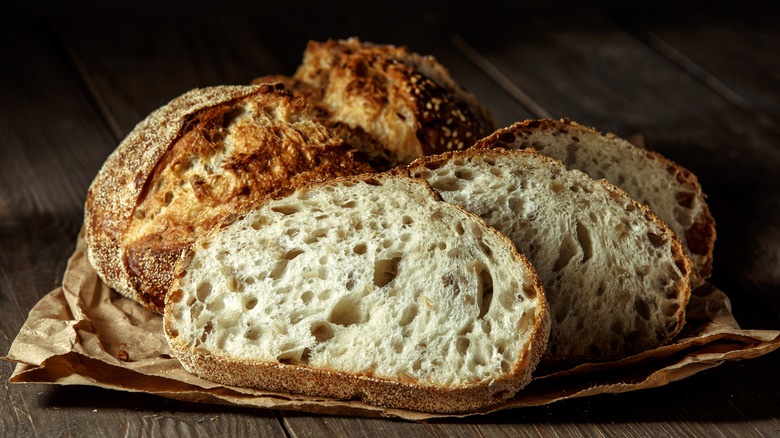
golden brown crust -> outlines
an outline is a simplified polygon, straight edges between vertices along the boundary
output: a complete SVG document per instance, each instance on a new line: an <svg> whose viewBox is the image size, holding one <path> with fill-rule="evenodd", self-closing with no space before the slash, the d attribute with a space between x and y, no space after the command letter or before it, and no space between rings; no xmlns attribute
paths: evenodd
<svg viewBox="0 0 780 438"><path fill-rule="evenodd" d="M701 284L711 275L713 259L714 244L716 239L715 221L710 212L705 200L707 196L703 193L697 178L693 173L676 163L655 152L636 147L627 142L620 142L631 148L633 153L641 155L647 159L656 162L666 169L670 179L676 180L683 186L689 188L695 194L689 195L678 194L677 202L686 207L690 206L694 196L701 208L691 224L683 233L684 244L690 253L693 263L693 282L695 287ZM620 140L617 136L611 133L603 133L595 129L581 125L568 119L555 120L549 119L527 120L499 130L476 143L475 148L488 148L499 147L512 149L517 147L524 137L539 132L563 133L574 135L586 133L592 135L603 136L611 140Z"/></svg>
<svg viewBox="0 0 780 438"><path fill-rule="evenodd" d="M424 57L409 51L407 48L361 42L356 37L345 40L308 43L303 62L289 82L295 93L307 97L317 109L317 115L334 123L348 142L365 154L374 166L384 170L398 164L407 163L418 157L470 147L473 142L495 130L495 123L490 114L474 97L453 81L446 69L432 57ZM346 130L355 130L352 135Z"/></svg>
<svg viewBox="0 0 780 438"><path fill-rule="evenodd" d="M212 228L232 214L237 214L279 187L311 180L374 171L371 167L356 158L340 139L331 135L320 125L310 120L305 102L295 97L278 83L238 87L226 86L194 90L176 99L153 113L136 127L107 160L89 190L85 208L86 234L90 261L106 284L155 311L162 312L165 294L170 283L174 263L198 235Z"/></svg>
<svg viewBox="0 0 780 438"><path fill-rule="evenodd" d="M179 284L175 279L166 298L166 310L164 318L164 330L172 351L188 371L203 378L228 385L256 388L276 392L304 394L342 399L359 399L366 403L388 407L440 413L456 413L475 412L506 400L531 381L531 375L545 351L550 328L549 306L540 280L531 267L532 286L538 303L529 343L513 365L512 369L500 378L492 381L458 386L440 386L409 381L400 375L398 379L381 378L366 374L353 374L307 366L229 357L201 352L181 342L172 327L171 317L175 312L169 310L181 297L177 291ZM266 202L288 196L297 191L325 185L336 185L348 181L376 181L383 178L406 178L427 187L435 202L444 202L436 191L423 179L410 177L404 168L399 168L391 172L335 178L330 180L305 183L297 187L282 188L258 203L257 208ZM455 204L448 204L483 225L505 243L515 257L530 266L526 258L518 253L509 239L488 226L483 219ZM176 272L181 272L189 255L177 261Z"/></svg>

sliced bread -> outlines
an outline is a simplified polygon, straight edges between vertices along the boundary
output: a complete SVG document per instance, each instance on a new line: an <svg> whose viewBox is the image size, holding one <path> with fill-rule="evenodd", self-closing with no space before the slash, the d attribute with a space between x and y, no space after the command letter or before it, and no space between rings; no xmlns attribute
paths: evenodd
<svg viewBox="0 0 780 438"><path fill-rule="evenodd" d="M181 261L164 310L164 329L171 348L186 369L204 378L225 384L346 399L357 398L371 404L434 412L470 412L506 399L527 383L546 345L550 325L544 293L532 266L518 254L510 241L476 216L454 205L443 202L423 180L399 175L376 174L312 184L282 194L196 242Z"/></svg>
<svg viewBox="0 0 780 438"><path fill-rule="evenodd" d="M427 179L446 201L456 203L477 214L512 240L519 252L525 254L534 266L545 288L553 319L545 363L615 359L669 342L681 329L690 292L690 261L674 233L645 206L632 200L620 189L605 181L595 181L580 171L569 171L560 162L532 150L514 151L496 149L474 149L419 159L407 168L410 175Z"/></svg>
<svg viewBox="0 0 780 438"><path fill-rule="evenodd" d="M657 153L636 147L627 141L609 133L603 134L595 130L565 119L561 120L530 120L507 127L478 142L476 147L501 147L511 149L533 148L546 155L562 161L567 168L581 170L594 179L603 178L620 187L634 199L649 206L676 233L688 252L693 266L693 285L698 286L711 274L714 244L716 236L714 220L709 211L702 189L693 173Z"/></svg>

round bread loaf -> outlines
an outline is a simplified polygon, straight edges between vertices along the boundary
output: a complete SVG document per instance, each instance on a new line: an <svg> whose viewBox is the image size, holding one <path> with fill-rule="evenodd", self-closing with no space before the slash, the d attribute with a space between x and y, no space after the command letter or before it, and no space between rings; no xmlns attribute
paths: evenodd
<svg viewBox="0 0 780 438"><path fill-rule="evenodd" d="M252 86L223 86L192 90L157 110L136 126L108 158L90 187L85 206L85 222L88 257L98 274L108 286L158 312L162 312L175 261L195 239L231 215L240 213L275 189L307 181L374 171L371 167L357 158L342 141L310 118L307 106L303 99L295 97L280 84L260 84Z"/></svg>
<svg viewBox="0 0 780 438"><path fill-rule="evenodd" d="M470 147L474 142L495 130L495 123L489 111L479 104L476 99L453 80L446 69L431 56L422 56L402 47L361 42L356 37L345 40L310 41L304 53L303 60L292 78L269 77L278 80L283 80L297 94L304 96L316 107L318 116L328 127L362 152L376 169L384 170L399 164L406 164L419 157ZM268 81L268 76L256 81Z"/></svg>

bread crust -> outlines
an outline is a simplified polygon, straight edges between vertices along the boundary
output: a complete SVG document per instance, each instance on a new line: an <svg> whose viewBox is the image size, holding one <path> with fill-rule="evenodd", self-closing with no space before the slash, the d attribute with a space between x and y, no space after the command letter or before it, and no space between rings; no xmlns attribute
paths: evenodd
<svg viewBox="0 0 780 438"><path fill-rule="evenodd" d="M384 178L403 178L426 187L434 201L461 212L485 228L485 232L493 233L511 249L512 255L530 267L530 279L538 302L530 340L510 370L500 378L487 382L445 386L409 381L400 376L396 379L376 377L370 374L354 374L327 369L259 360L250 360L199 351L180 341L173 326L173 305L181 299L179 280L194 250L194 246L187 250L188 254L177 262L176 277L166 298L166 310L164 314L164 332L174 354L188 371L206 379L232 386L249 387L275 392L303 394L349 400L356 399L372 405L439 413L456 413L477 412L506 400L531 381L531 375L545 350L550 328L549 309L541 282L526 258L517 252L509 239L490 227L479 217L457 205L444 202L436 191L423 179L410 177L404 169L400 168L393 171L372 175L361 175L308 183L295 187L281 188L258 204L257 208L273 199L282 199L299 190L306 190L316 187L363 181L371 183Z"/></svg>
<svg viewBox="0 0 780 438"><path fill-rule="evenodd" d="M305 101L295 97L280 84L261 84L250 86L223 86L192 90L158 109L137 125L107 159L89 189L85 206L86 238L90 262L107 285L152 310L161 313L175 262L200 233L214 226L229 215L237 213L277 188L303 181L373 171L371 167L361 160L339 139L327 133L323 127L309 120ZM270 119L268 129L252 129L251 124L236 124L247 107L257 108ZM275 138L272 133L283 130L284 139ZM235 126L236 131L227 141L228 131Z"/></svg>
<svg viewBox="0 0 780 438"><path fill-rule="evenodd" d="M681 303L675 312L676 326L667 335L664 339L659 340L658 345L646 346L649 348L670 343L681 331L685 323L685 309L690 298L691 287L692 265L685 249L676 235L663 220L657 217L653 211L645 205L635 201L622 189L606 180L602 179L593 181L604 187L609 193L611 198L623 205L625 209L631 209L639 211L646 219L655 224L664 232L663 237L671 242L673 257L682 277L675 291L677 295L673 297ZM455 151L419 159L404 168L404 172L408 172L412 175L416 175L415 169L427 168L433 170L441 167L450 160L465 159L476 157L488 158L518 154L524 154L550 163L552 167L563 167L563 162L544 155L533 149L515 150L496 147L492 148L483 146L462 151ZM592 361L604 361L618 359L637 352L633 351L618 355L603 355L597 356L589 355L551 354L548 342L548 348L541 360L540 367L548 368L558 366L565 366Z"/></svg>
<svg viewBox="0 0 780 438"><path fill-rule="evenodd" d="M494 131L496 127L490 112L479 104L474 96L467 92L451 78L448 71L431 56L421 56L402 47L361 42L356 37L344 40L310 41L305 51L303 61L292 78L283 79L296 93L306 97L317 109L317 114L331 126L351 144L360 150L377 169L386 170L396 165L407 163L418 157L470 147L474 141Z"/></svg>
<svg viewBox="0 0 780 438"><path fill-rule="evenodd" d="M694 287L701 285L711 274L712 270L714 246L716 238L715 222L706 202L706 198L696 176L689 170L656 152L637 147L611 133L603 133L593 128L584 126L565 118L559 120L547 119L527 120L499 130L476 143L475 148L489 148L498 147L514 149L527 137L536 133L548 133L552 135L565 134L575 136L593 135L603 137L614 145L624 147L632 154L640 156L664 169L670 180L693 191L692 197L686 194L686 199L677 199L682 204L691 204L694 197L699 208L691 225L679 235L693 262L693 276L692 280ZM615 181L610 181L614 184L621 185Z"/></svg>

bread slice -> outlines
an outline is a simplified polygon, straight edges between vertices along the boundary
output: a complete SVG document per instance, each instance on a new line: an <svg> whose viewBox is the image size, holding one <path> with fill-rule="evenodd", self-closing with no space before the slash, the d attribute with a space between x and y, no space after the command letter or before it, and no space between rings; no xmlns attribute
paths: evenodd
<svg viewBox="0 0 780 438"><path fill-rule="evenodd" d="M408 163L417 157L470 147L474 142L495 130L495 123L489 111L479 104L475 98L452 79L448 71L431 56L422 56L402 47L375 44L351 38L346 40L310 41L304 53L303 60L292 78L284 81L297 93L307 98L318 110L323 122L364 154L374 167L384 170L396 165Z"/></svg>
<svg viewBox="0 0 780 438"><path fill-rule="evenodd" d="M507 127L478 142L476 147L500 147L512 149L534 148L545 155L561 160L568 169L579 169L595 179L604 178L623 189L634 199L649 206L676 233L688 252L693 265L693 285L698 286L711 274L714 244L716 236L714 220L710 213L701 188L694 174L657 153L636 147L613 134L603 134L595 130L565 119L561 120L530 120Z"/></svg>
<svg viewBox="0 0 780 438"><path fill-rule="evenodd" d="M508 239L462 208L441 201L424 181L402 176L380 174L313 184L267 202L228 225L199 240L182 261L167 302L163 323L170 347L186 369L202 377L225 384L346 399L358 398L372 404L434 412L468 412L505 400L526 384L544 348L550 324L543 290L531 265L518 254Z"/></svg>
<svg viewBox="0 0 780 438"><path fill-rule="evenodd" d="M613 359L658 346L669 341L681 330L690 293L690 261L674 233L645 206L630 199L622 190L603 180L595 181L580 171L569 171L558 161L533 151L511 151L497 149L475 149L423 158L409 166L410 175L426 178L446 201L456 203L477 214L513 241L519 252L525 254L534 266L545 288L553 319L545 363Z"/></svg>
<svg viewBox="0 0 780 438"><path fill-rule="evenodd" d="M171 282L174 262L194 240L230 215L238 213L277 188L306 181L374 171L368 164L358 159L340 139L312 120L304 100L294 97L278 83L252 86L223 86L193 90L173 100L139 123L108 158L89 189L85 207L86 238L89 259L106 285L162 314L165 294Z"/></svg>

